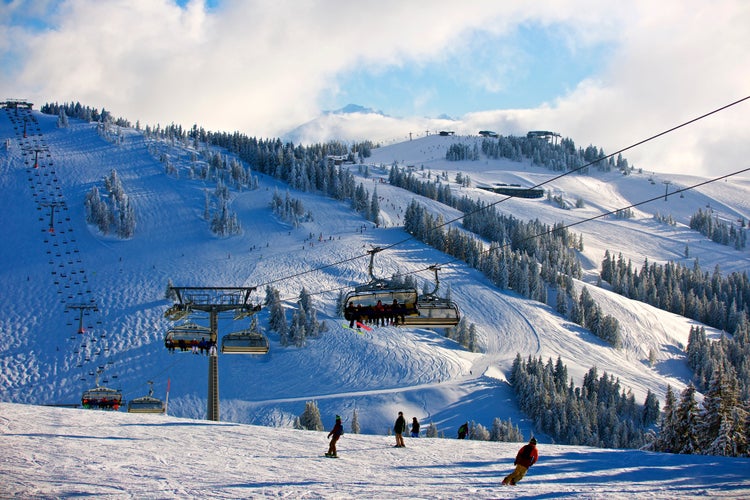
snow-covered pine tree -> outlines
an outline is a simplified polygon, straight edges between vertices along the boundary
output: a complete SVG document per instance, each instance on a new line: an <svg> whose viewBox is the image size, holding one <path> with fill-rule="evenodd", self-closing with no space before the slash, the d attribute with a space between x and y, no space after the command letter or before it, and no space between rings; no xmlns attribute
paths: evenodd
<svg viewBox="0 0 750 500"><path fill-rule="evenodd" d="M701 421L698 404L695 397L696 393L695 386L691 383L681 393L679 402L674 412L674 420L673 424L675 432L676 446L674 450L676 453L689 454L698 454L701 452L699 430Z"/></svg>
<svg viewBox="0 0 750 500"><path fill-rule="evenodd" d="M426 431L425 436L429 438L437 438L438 436L438 431L437 426L433 423L435 422L430 422L427 427Z"/></svg>
<svg viewBox="0 0 750 500"><path fill-rule="evenodd" d="M307 322L305 311L300 309L293 311L292 316L291 325L289 330L289 334L294 345L299 348L306 346L307 328L306 326Z"/></svg>
<svg viewBox="0 0 750 500"><path fill-rule="evenodd" d="M642 419L645 426L647 426L657 423L660 413L659 405L659 401L656 395L649 389L646 396L644 404Z"/></svg>
<svg viewBox="0 0 750 500"><path fill-rule="evenodd" d="M351 432L354 434L359 434L360 432L360 426L358 420L358 413L356 409L356 407L353 411L352 415L351 428Z"/></svg>
<svg viewBox="0 0 750 500"><path fill-rule="evenodd" d="M747 416L739 398L739 393L737 379L731 366L726 370L720 366L715 371L702 404L701 418L698 431L701 440L700 445L702 452L709 455L732 456L740 456L747 448L747 437L744 427Z"/></svg>
<svg viewBox="0 0 750 500"><path fill-rule="evenodd" d="M306 403L304 412L299 416L300 425L304 429L318 431L323 431L324 429L319 409L315 401L308 401Z"/></svg>

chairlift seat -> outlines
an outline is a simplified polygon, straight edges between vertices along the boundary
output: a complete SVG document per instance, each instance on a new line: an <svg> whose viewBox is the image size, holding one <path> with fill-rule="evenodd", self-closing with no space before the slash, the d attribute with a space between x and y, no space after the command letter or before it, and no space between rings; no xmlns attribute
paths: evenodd
<svg viewBox="0 0 750 500"><path fill-rule="evenodd" d="M122 393L121 391L97 385L97 386L84 392L81 400L83 408L94 408L119 410L119 407L122 401Z"/></svg>
<svg viewBox="0 0 750 500"><path fill-rule="evenodd" d="M270 347L268 338L264 335L256 331L247 330L243 330L225 335L222 339L221 346L221 350L222 354L266 354Z"/></svg>
<svg viewBox="0 0 750 500"><path fill-rule="evenodd" d="M161 414L165 413L165 406L164 402L157 398L150 396L143 396L129 401L127 409L128 413L138 413Z"/></svg>
<svg viewBox="0 0 750 500"><path fill-rule="evenodd" d="M409 315L405 316L402 326L411 327L421 327L446 328L456 326L460 320L460 311L455 302L432 295L424 295L419 298L417 305L418 315Z"/></svg>

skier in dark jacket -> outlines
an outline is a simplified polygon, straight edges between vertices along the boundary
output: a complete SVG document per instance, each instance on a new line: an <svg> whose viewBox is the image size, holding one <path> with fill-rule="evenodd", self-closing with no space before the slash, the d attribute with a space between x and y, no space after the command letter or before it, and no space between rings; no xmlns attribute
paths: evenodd
<svg viewBox="0 0 750 500"><path fill-rule="evenodd" d="M394 425L394 431L396 438L396 443L395 447L405 447L403 438L403 434L406 430L406 422L403 416L403 412L399 412L398 417Z"/></svg>
<svg viewBox="0 0 750 500"><path fill-rule="evenodd" d="M458 439L464 439L467 437L468 433L468 422L466 422L459 427L458 432Z"/></svg>
<svg viewBox="0 0 750 500"><path fill-rule="evenodd" d="M334 426L332 430L328 433L328 438L331 439L328 452L325 455L329 457L337 457L336 443L340 437L343 433L343 428L340 415L336 415L336 421Z"/></svg>
<svg viewBox="0 0 750 500"><path fill-rule="evenodd" d="M519 451L514 462L517 468L502 481L502 485L514 485L523 478L528 470L538 459L538 452L536 446L537 440L532 437L528 444L522 447Z"/></svg>
<svg viewBox="0 0 750 500"><path fill-rule="evenodd" d="M413 417L413 419L411 429L411 437L416 438L414 437L419 437L420 427L420 425L416 417Z"/></svg>

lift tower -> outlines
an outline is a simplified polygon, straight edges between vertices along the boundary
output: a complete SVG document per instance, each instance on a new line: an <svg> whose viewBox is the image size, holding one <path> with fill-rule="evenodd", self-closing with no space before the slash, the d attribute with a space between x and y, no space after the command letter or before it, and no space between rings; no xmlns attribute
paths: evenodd
<svg viewBox="0 0 750 500"><path fill-rule="evenodd" d="M172 320L179 320L196 311L209 313L210 323L210 337L211 345L216 345L218 337L218 317L219 313L234 311L236 317L250 316L260 310L260 305L254 306L250 301L250 295L257 287L171 287L170 289L176 301L165 313L165 317ZM207 420L219 421L218 350L212 350L209 354L208 377Z"/></svg>
<svg viewBox="0 0 750 500"><path fill-rule="evenodd" d="M93 303L71 303L66 306L66 310L77 310L79 315L78 320L78 328L77 333L82 335L86 331L83 324L83 316L86 311L98 311L96 304L92 302Z"/></svg>
<svg viewBox="0 0 750 500"><path fill-rule="evenodd" d="M34 152L35 155L33 168L38 170L39 166L39 153L45 152L49 152L49 149L45 146L36 146L32 147L24 147L23 150L29 153Z"/></svg>

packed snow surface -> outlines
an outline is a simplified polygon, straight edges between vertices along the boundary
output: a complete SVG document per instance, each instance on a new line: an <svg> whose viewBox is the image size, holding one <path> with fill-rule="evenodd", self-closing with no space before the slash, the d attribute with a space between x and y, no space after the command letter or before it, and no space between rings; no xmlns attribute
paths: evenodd
<svg viewBox="0 0 750 500"><path fill-rule="evenodd" d="M539 460L516 486L501 486L502 479L513 470L513 460L522 443L504 443L449 439L406 438L406 448L394 448L394 437L345 433L338 442L338 459L326 458L327 433L150 415L124 414L0 403L0 475L0 497L35 498L296 498L415 498L448 499L522 498L665 499L711 497L733 499L750 497L750 482L747 459L653 453L630 450L611 450L539 443Z"/></svg>

